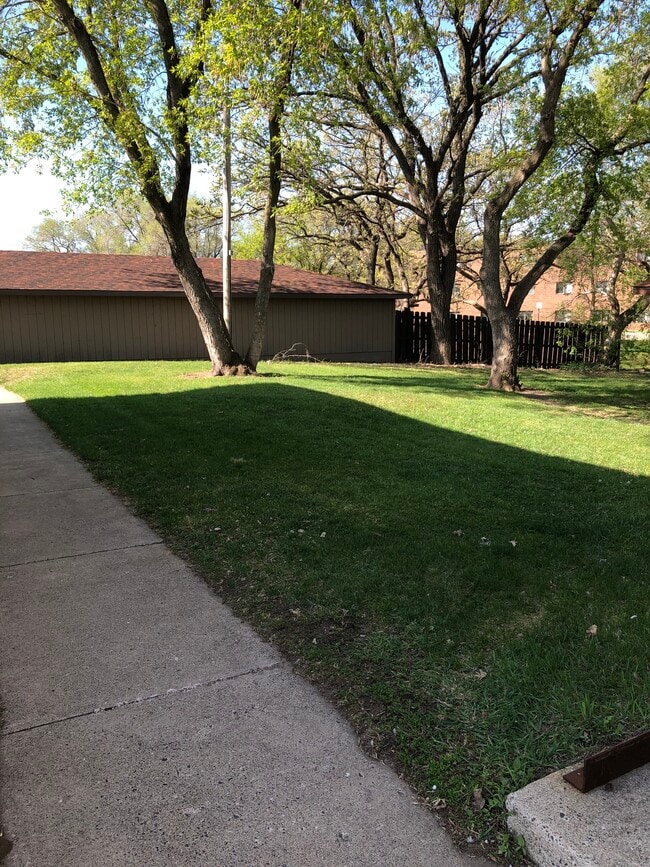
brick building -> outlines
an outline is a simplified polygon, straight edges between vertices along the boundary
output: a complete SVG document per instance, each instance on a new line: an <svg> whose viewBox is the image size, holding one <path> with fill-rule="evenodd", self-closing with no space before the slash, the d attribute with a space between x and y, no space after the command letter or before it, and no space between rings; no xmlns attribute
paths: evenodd
<svg viewBox="0 0 650 867"><path fill-rule="evenodd" d="M606 320L609 307L607 297L607 284L605 280L593 283L584 279L568 277L562 269L552 266L535 285L523 303L520 316L526 319L569 322L580 322ZM451 313L476 316L480 315L482 300L480 287L466 277L459 274L452 299ZM650 331L650 308L645 312L644 321L633 323L629 330ZM430 310L429 302L422 300L412 307L414 311L426 312ZM631 290L621 298L622 303L633 303L635 293Z"/></svg>

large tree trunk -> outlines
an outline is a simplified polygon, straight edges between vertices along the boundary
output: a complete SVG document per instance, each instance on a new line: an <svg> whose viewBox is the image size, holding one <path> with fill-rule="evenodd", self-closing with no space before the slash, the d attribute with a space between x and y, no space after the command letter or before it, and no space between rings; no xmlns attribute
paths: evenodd
<svg viewBox="0 0 650 867"><path fill-rule="evenodd" d="M516 327L517 320L515 313L507 309L501 313L490 317L493 343L493 355L490 376L487 387L507 391L521 391L521 385L518 375L518 347Z"/></svg>
<svg viewBox="0 0 650 867"><path fill-rule="evenodd" d="M481 285L485 304L492 332L493 354L490 377L486 387L507 391L517 391L522 388L517 373L518 350L516 328L518 308L507 306L501 286L500 235L500 214L495 209L492 204L488 204L485 214L483 240L483 256L480 272Z"/></svg>
<svg viewBox="0 0 650 867"><path fill-rule="evenodd" d="M446 287L441 265L441 259L440 240L437 229L434 224L435 217L431 217L426 228L425 245L427 261L426 266L427 285L431 310L432 336L432 348L430 361L435 364L446 364L452 364L450 316L451 293L453 286Z"/></svg>
<svg viewBox="0 0 650 867"><path fill-rule="evenodd" d="M621 342L623 333L628 324L623 315L616 315L610 325L605 346L605 354L604 361L607 366L616 370L620 370L620 362Z"/></svg>
<svg viewBox="0 0 650 867"><path fill-rule="evenodd" d="M267 313L275 267L272 258L269 262L268 257L263 255L260 267L260 275L255 304L253 329L246 357L246 363L252 371L256 370L261 358L266 329Z"/></svg>
<svg viewBox="0 0 650 867"><path fill-rule="evenodd" d="M448 365L452 363L450 317L450 306L438 291L434 293L430 291L431 318L432 326L432 349L430 361L435 364Z"/></svg>
<svg viewBox="0 0 650 867"><path fill-rule="evenodd" d="M186 237L180 237L169 232L169 226L164 226L169 241L171 257L186 295L194 313L204 340L212 366L212 375L223 375L244 374L249 372L233 345L218 304L206 284L204 276L192 254Z"/></svg>

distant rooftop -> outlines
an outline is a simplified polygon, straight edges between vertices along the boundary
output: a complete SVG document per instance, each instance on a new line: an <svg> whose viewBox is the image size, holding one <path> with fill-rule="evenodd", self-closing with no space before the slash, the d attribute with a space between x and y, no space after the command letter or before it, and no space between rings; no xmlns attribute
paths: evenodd
<svg viewBox="0 0 650 867"><path fill-rule="evenodd" d="M183 291L177 274L169 257L151 256L44 252L20 251L0 251L0 294L59 294L110 295L118 293L126 295L182 295ZM314 297L365 298L371 297L402 298L404 294L388 289L351 281L342 278L314 273L282 265L276 265L272 291L274 297ZM233 297L255 297L259 275L260 262L255 260L232 260ZM198 262L213 293L222 294L222 260L210 258L198 258Z"/></svg>

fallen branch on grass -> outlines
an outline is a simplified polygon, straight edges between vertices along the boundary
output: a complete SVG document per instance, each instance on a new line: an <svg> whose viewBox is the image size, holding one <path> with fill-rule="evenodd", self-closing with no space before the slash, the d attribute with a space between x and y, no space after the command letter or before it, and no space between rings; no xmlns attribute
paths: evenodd
<svg viewBox="0 0 650 867"><path fill-rule="evenodd" d="M295 343L290 348L277 353L270 361L300 361L298 360L321 363L324 363L323 360L312 355L306 345L302 343ZM304 347L304 353L298 352L298 347Z"/></svg>

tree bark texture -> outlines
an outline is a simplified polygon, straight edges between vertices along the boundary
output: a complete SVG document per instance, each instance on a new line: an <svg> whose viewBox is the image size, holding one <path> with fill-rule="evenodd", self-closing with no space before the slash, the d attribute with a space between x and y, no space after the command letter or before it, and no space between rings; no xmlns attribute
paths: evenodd
<svg viewBox="0 0 650 867"><path fill-rule="evenodd" d="M513 312L506 310L500 314L490 317L493 341L493 355L490 376L487 386L490 388L507 391L521 391L521 384L517 373L518 349L516 326L516 316Z"/></svg>
<svg viewBox="0 0 650 867"><path fill-rule="evenodd" d="M485 305L492 331L493 353L491 371L487 386L494 389L509 391L519 391L521 387L517 371L518 353L516 327L518 309L506 304L500 284L500 256L499 239L500 217L488 206L484 223L484 252L480 275Z"/></svg>
<svg viewBox="0 0 650 867"><path fill-rule="evenodd" d="M449 305L440 294L430 293L431 319L433 336L431 362L435 364L448 365L452 363L451 344L451 335Z"/></svg>
<svg viewBox="0 0 650 867"><path fill-rule="evenodd" d="M203 274L192 254L184 232L172 232L166 221L162 224L169 242L172 261L177 272L182 286L194 313L206 346L212 367L212 375L226 375L250 373L234 348L217 302L208 288Z"/></svg>
<svg viewBox="0 0 650 867"><path fill-rule="evenodd" d="M435 216L431 216L427 222L424 237L427 262L426 267L427 285L431 310L432 336L432 349L430 361L435 364L452 364L450 316L450 306L453 283L455 275L455 260L451 285L447 286L445 267L447 263L442 261L438 229L435 222Z"/></svg>
<svg viewBox="0 0 650 867"><path fill-rule="evenodd" d="M626 325L622 316L616 315L610 325L606 341L604 362L607 366L616 370L620 370L620 356L622 335Z"/></svg>

